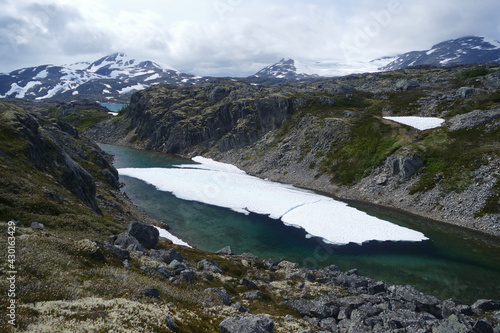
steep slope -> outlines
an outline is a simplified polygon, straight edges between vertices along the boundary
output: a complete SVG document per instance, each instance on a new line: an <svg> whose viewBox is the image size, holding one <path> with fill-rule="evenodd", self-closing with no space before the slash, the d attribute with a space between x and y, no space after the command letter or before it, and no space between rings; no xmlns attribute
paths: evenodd
<svg viewBox="0 0 500 333"><path fill-rule="evenodd" d="M382 70L395 70L420 65L446 66L446 65L500 62L500 45L499 41L487 42L484 37L470 36L441 42L435 45L429 50L408 52L401 55L387 65L380 68Z"/></svg>
<svg viewBox="0 0 500 333"><path fill-rule="evenodd" d="M118 142L160 151L185 155L204 154L236 165L254 175L332 193L341 197L370 201L499 236L499 176L497 171L499 163L499 67L466 67L417 69L401 71L349 76L336 79L266 87L258 87L224 80L193 87L157 86L134 95L124 116L93 128L88 134L102 141ZM382 118L388 116L409 116L440 117L446 120L443 127L422 131Z"/></svg>

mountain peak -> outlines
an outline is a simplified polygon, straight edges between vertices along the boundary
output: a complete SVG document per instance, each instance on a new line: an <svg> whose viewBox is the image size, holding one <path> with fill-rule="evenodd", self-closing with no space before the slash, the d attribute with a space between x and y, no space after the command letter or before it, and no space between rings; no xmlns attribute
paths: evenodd
<svg viewBox="0 0 500 333"><path fill-rule="evenodd" d="M441 42L432 46L430 50L408 52L398 56L395 60L380 69L383 70L395 70L418 65L425 65L442 66L456 64L486 63L491 62L500 62L500 43L497 41L487 41L484 37L472 36L466 36Z"/></svg>

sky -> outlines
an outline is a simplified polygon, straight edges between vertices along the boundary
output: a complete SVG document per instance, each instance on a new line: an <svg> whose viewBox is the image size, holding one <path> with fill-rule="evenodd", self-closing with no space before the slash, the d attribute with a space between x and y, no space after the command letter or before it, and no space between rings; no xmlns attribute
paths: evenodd
<svg viewBox="0 0 500 333"><path fill-rule="evenodd" d="M15 69L45 64L63 65L83 61L93 61L111 53L124 52L130 57L142 60L151 60L186 73L217 76L248 76L284 57L308 61L330 61L342 63L365 61L415 50L425 50L442 41L471 35L482 36L492 40L500 40L500 1L494 0L263 0L146 0L139 1L115 0L0 0L0 73L7 73Z"/></svg>

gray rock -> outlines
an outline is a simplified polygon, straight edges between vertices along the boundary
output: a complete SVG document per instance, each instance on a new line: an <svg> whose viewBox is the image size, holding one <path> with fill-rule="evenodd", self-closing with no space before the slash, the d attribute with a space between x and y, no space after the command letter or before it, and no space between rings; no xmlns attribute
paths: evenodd
<svg viewBox="0 0 500 333"><path fill-rule="evenodd" d="M402 80L398 80L395 85L396 90L400 90L405 91L412 90L417 88L420 87L420 83L417 81L413 80L401 79Z"/></svg>
<svg viewBox="0 0 500 333"><path fill-rule="evenodd" d="M262 316L249 316L247 317L239 316L225 318L220 325L220 332L223 333L272 333L274 328L274 323L270 318Z"/></svg>
<svg viewBox="0 0 500 333"><path fill-rule="evenodd" d="M246 286L251 289L258 289L258 288L257 284L252 281L249 280L245 278L242 278L239 283L240 283L240 285Z"/></svg>
<svg viewBox="0 0 500 333"><path fill-rule="evenodd" d="M455 131L463 129L476 127L500 118L500 109L494 109L488 111L476 110L463 114L458 115L452 118L448 121L449 131Z"/></svg>
<svg viewBox="0 0 500 333"><path fill-rule="evenodd" d="M188 270L182 270L180 274L182 278L186 281L190 282L196 279L196 273L194 271Z"/></svg>
<svg viewBox="0 0 500 333"><path fill-rule="evenodd" d="M222 271L219 264L213 261L205 259L203 259L203 260L197 263L197 267L199 270L208 271L217 274L217 273L222 274Z"/></svg>
<svg viewBox="0 0 500 333"><path fill-rule="evenodd" d="M154 288L147 288L149 289L144 289L144 291L143 292L146 297L150 297L157 298L157 300L160 296L160 291L158 289Z"/></svg>
<svg viewBox="0 0 500 333"><path fill-rule="evenodd" d="M261 298L262 296L261 292L257 290L253 291L252 291L244 293L244 297L249 300L255 300Z"/></svg>
<svg viewBox="0 0 500 333"><path fill-rule="evenodd" d="M450 317L442 321L433 329L433 333L451 333L449 332L458 333L466 333L471 332L472 328L470 324L463 317L455 315L451 315Z"/></svg>
<svg viewBox="0 0 500 333"><path fill-rule="evenodd" d="M144 250L142 246L136 238L132 236L128 233L120 233L116 238L113 245L117 246L122 249L129 251L142 251Z"/></svg>
<svg viewBox="0 0 500 333"><path fill-rule="evenodd" d="M107 252L112 254L112 255L117 257L123 261L125 260L129 260L130 258L130 254L128 251L120 249L120 248L115 246L111 244L95 241L96 244L102 249Z"/></svg>
<svg viewBox="0 0 500 333"><path fill-rule="evenodd" d="M476 94L476 90L472 87L462 87L457 90L456 95L458 97L465 98L469 98Z"/></svg>
<svg viewBox="0 0 500 333"><path fill-rule="evenodd" d="M320 327L325 329L329 332L337 332L337 321L333 318L326 318L322 320L321 320L319 324Z"/></svg>
<svg viewBox="0 0 500 333"><path fill-rule="evenodd" d="M420 168L424 166L424 162L421 157L416 154L415 152L407 150L401 150L392 155L387 158L385 165L390 171L392 175L402 180L408 179L414 175Z"/></svg>
<svg viewBox="0 0 500 333"><path fill-rule="evenodd" d="M173 330L177 330L179 328L178 326L171 317L167 315L165 318L165 325L169 328Z"/></svg>
<svg viewBox="0 0 500 333"><path fill-rule="evenodd" d="M31 224L30 228L36 230L44 230L44 225L38 222L35 222L31 223Z"/></svg>
<svg viewBox="0 0 500 333"><path fill-rule="evenodd" d="M182 263L175 259L169 264L169 268L174 270L181 271L187 268L186 267L183 263Z"/></svg>
<svg viewBox="0 0 500 333"><path fill-rule="evenodd" d="M476 313L484 313L488 312L499 311L500 309L500 301L495 300L491 300L481 299L477 301L472 305L472 310Z"/></svg>
<svg viewBox="0 0 500 333"><path fill-rule="evenodd" d="M234 255L234 253L231 247L229 246L227 246L215 252L216 254L227 255Z"/></svg>
<svg viewBox="0 0 500 333"><path fill-rule="evenodd" d="M249 312L249 310L243 306L240 302L237 302L232 305L230 305L238 311L242 313Z"/></svg>
<svg viewBox="0 0 500 333"><path fill-rule="evenodd" d="M149 251L149 255L152 259L170 264L172 261L176 260L179 262L183 262L183 258L181 254L179 253L174 249L166 250L155 250L153 249Z"/></svg>
<svg viewBox="0 0 500 333"><path fill-rule="evenodd" d="M495 333L491 324L483 320L479 320L474 324L473 329L473 331L476 333Z"/></svg>
<svg viewBox="0 0 500 333"><path fill-rule="evenodd" d="M158 269L158 273L163 277L167 279L175 275L174 272L163 267Z"/></svg>
<svg viewBox="0 0 500 333"><path fill-rule="evenodd" d="M221 288L209 288L204 290L204 293L215 295L219 298L222 303L223 304L229 306L232 304L231 298L225 289L223 287Z"/></svg>
<svg viewBox="0 0 500 333"><path fill-rule="evenodd" d="M128 227L128 233L139 241L140 244L146 248L152 249L156 248L158 242L159 232L155 227L138 222L131 222Z"/></svg>

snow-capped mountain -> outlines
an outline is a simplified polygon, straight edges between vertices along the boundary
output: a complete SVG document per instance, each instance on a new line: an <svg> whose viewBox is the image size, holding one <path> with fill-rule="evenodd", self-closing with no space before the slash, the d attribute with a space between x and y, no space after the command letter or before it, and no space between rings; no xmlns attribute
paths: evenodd
<svg viewBox="0 0 500 333"><path fill-rule="evenodd" d="M368 62L354 61L349 62L329 61L316 61L296 60L288 58L281 59L280 61L264 68L250 78L282 79L296 80L321 77L333 77L347 75L357 73L375 72L382 66L386 65L394 59L386 57Z"/></svg>
<svg viewBox="0 0 500 333"><path fill-rule="evenodd" d="M73 64L60 66L46 65L16 70L8 74L0 74L0 98L13 97L40 100L56 97L69 97L79 95L99 95L107 99L117 99L121 95L146 88L155 84L164 83L189 84L208 79L189 74L181 73L173 69L163 66L151 61L139 61L128 58L124 53L116 53L92 62L81 62Z"/></svg>
<svg viewBox="0 0 500 333"><path fill-rule="evenodd" d="M486 41L483 37L471 36L445 41L433 46L430 50L422 51L413 51L399 55L396 59L387 65L380 68L382 70L394 70L419 65L426 65L443 66L455 64L487 63L490 62L500 62L500 41Z"/></svg>

